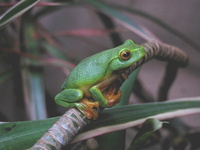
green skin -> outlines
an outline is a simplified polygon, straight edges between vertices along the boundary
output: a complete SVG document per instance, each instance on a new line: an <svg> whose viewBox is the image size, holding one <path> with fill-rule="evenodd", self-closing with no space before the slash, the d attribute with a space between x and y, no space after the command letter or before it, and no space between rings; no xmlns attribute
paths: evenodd
<svg viewBox="0 0 200 150"><path fill-rule="evenodd" d="M103 91L107 88L114 82L117 80L122 73L119 74L120 70L122 70L130 66L134 63L141 59L146 53L143 47L135 44L132 40L126 40L123 44L115 48L103 51L99 53L93 55L83 60L73 69L68 77L65 81L62 86L62 91L56 95L55 99L56 103L62 106L70 108L71 107L76 107L84 113L84 106L79 102L84 98L90 98L99 103L100 107L111 107L108 101L103 94ZM129 51L127 55L121 55L125 52Z"/></svg>

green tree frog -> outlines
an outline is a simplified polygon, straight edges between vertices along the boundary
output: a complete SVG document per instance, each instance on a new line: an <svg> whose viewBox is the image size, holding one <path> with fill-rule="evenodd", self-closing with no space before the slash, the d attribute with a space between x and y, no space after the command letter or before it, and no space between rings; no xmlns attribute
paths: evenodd
<svg viewBox="0 0 200 150"><path fill-rule="evenodd" d="M101 108L111 107L117 103L120 99L121 95L121 91L119 89L123 82L127 77L127 76L124 72L134 63L138 61L144 57L146 53L143 47L135 44L132 40L126 40L123 44L117 47L107 50L101 52L88 57L83 60L72 70L70 74L64 82L62 86L61 92L56 95L55 99L56 103L62 106L70 108L71 107L76 107L89 119L93 118L94 119L98 118L98 113L96 108L103 107Z"/></svg>

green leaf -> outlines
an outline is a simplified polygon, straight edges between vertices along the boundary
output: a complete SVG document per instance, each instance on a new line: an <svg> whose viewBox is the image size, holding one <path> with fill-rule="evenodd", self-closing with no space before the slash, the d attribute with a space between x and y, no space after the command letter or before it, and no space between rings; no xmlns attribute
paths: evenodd
<svg viewBox="0 0 200 150"><path fill-rule="evenodd" d="M125 148L125 140L126 135L125 130L121 130L121 131L114 132L103 135L98 137L98 141L100 148L100 149L107 150L113 149L116 150L121 150ZM132 91L132 87L137 76L139 72L139 69L136 69L123 84L121 88L119 89L122 91L123 95L122 95L120 103L114 106L115 107L119 107L125 105L127 105L129 101L129 97L130 97ZM117 143L115 144L109 144L111 143Z"/></svg>
<svg viewBox="0 0 200 150"><path fill-rule="evenodd" d="M127 105L129 103L130 97L130 96L132 92L133 85L135 81L140 70L140 68L137 69L132 73L129 75L128 80L127 78L123 84L120 89L122 92L123 93L121 99L120 103L115 106L116 107L124 105Z"/></svg>
<svg viewBox="0 0 200 150"><path fill-rule="evenodd" d="M46 108L45 101L45 91L44 87L43 70L42 66L37 61L22 57L21 59L21 63L26 66L21 70L22 75L22 79L24 84L23 89L24 94L24 98L26 102L26 108L29 119L36 120L43 119L47 118ZM39 56L41 55L40 46L40 41L35 38L36 30L34 24L28 21L30 20L25 18L21 19L23 20L22 27L23 25L24 35L25 43L24 47L21 47L21 51L22 50L34 56Z"/></svg>
<svg viewBox="0 0 200 150"><path fill-rule="evenodd" d="M149 31L147 33L147 29L138 24L126 15L122 13L114 8L107 5L102 2L95 0L83 0L86 2L91 5L95 7L104 13L112 17L113 18L125 27L142 37L147 40L151 40L155 39L155 36L151 35Z"/></svg>
<svg viewBox="0 0 200 150"><path fill-rule="evenodd" d="M143 124L142 127L138 133L135 138L132 142L130 148L129 146L128 150L137 150L143 146L149 138L153 135L155 131L160 130L158 129L162 128L162 126L164 122L162 122L157 119L149 118L151 119L147 119Z"/></svg>
<svg viewBox="0 0 200 150"><path fill-rule="evenodd" d="M41 0L23 0L19 2L8 10L2 15L0 17L0 28L1 28L6 24L15 19L24 13L38 3Z"/></svg>
<svg viewBox="0 0 200 150"><path fill-rule="evenodd" d="M148 118L156 118L160 120L174 118L187 115L189 114L200 113L200 98L195 99L189 98L188 101L182 100L184 101L172 101L162 102L150 103L131 105L122 106L117 108L113 108L107 109L101 113L98 119L86 127L84 132L80 134L73 140L75 141L73 142L78 141L99 135L124 129L138 125L142 123Z"/></svg>
<svg viewBox="0 0 200 150"><path fill-rule="evenodd" d="M48 128L50 128L53 124L58 118L52 118L50 119L38 121L32 121L18 122L8 123L4 123L0 125L0 149L3 150L21 150L26 149L32 146L40 137L40 136L44 134Z"/></svg>
<svg viewBox="0 0 200 150"><path fill-rule="evenodd" d="M90 125L86 126L83 132L78 135L73 141L76 142L103 134L120 130L135 126L140 124L144 122L147 118L151 118L164 119L174 118L190 114L200 113L200 98L194 99L196 98L191 98L186 101L185 100L181 101L173 101L165 102L151 103L132 105L128 105L115 108L108 109L103 111L102 112L99 117L96 121L92 121ZM28 121L12 123L6 123L0 125L0 149L26 149L31 145L35 143L36 139L43 135L53 124L58 118L53 118L39 121Z"/></svg>

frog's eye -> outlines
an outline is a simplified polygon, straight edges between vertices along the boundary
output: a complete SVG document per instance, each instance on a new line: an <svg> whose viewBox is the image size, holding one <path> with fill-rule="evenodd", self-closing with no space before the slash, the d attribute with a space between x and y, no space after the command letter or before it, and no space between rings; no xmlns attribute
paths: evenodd
<svg viewBox="0 0 200 150"><path fill-rule="evenodd" d="M131 54L130 50L125 50L121 52L120 55L121 59L124 60L129 60L131 56Z"/></svg>

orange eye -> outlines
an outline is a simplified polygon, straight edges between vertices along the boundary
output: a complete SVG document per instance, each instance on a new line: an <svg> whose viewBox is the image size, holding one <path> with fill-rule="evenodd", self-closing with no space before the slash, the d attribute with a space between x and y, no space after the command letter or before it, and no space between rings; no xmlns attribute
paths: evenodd
<svg viewBox="0 0 200 150"><path fill-rule="evenodd" d="M128 50L124 50L126 51L122 51L120 54L121 59L124 60L129 60L131 56L131 52Z"/></svg>

